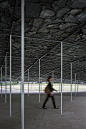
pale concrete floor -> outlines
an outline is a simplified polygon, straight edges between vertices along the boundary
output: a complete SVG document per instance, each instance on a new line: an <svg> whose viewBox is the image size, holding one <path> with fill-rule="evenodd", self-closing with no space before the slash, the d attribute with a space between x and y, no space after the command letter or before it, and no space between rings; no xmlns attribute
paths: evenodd
<svg viewBox="0 0 86 129"><path fill-rule="evenodd" d="M14 94L20 94L21 92L21 90L15 89L11 89L11 93ZM37 93L38 95L39 91L36 91L32 90L32 92L30 89L29 93L32 94L36 94ZM2 88L2 94L5 94L5 89L6 88ZM10 89L7 89L6 92L9 94L10 93ZM28 90L24 90L24 93L27 94L28 94ZM76 90L76 95L78 92L85 92L86 92L86 90L82 91L79 91L77 92ZM69 92L70 94L70 91L62 91L64 94L65 92L68 93ZM39 92L44 94L44 91L41 91ZM62 92L60 91L58 91L57 94ZM57 91L53 91L55 95L56 92ZM75 91L72 91L72 93L75 93ZM1 88L0 90L0 95L1 93Z"/></svg>
<svg viewBox="0 0 86 129"><path fill-rule="evenodd" d="M59 109L53 109L53 106L51 100L48 101L47 106L46 104L47 109L45 110L41 108L46 95L42 94L41 97L41 101L39 104L38 99L38 95L33 95L31 94L29 98L27 97L29 96L25 95L25 129L86 129L86 94L85 92L80 94L77 94L76 98L74 95L73 98L73 102L70 101L70 98L69 93L65 94L63 94L63 113L61 116L60 111L60 94L55 94L55 100L58 107L59 105ZM21 129L21 110L21 96L18 94L12 94L12 115L10 118L9 113L10 113L9 108L9 93L7 96L7 104L4 103L4 94L2 98L0 96L0 129Z"/></svg>

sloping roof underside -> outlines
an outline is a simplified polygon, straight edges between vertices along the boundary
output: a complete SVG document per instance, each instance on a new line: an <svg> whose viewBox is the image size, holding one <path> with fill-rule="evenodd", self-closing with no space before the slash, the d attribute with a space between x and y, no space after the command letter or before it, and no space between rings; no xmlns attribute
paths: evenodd
<svg viewBox="0 0 86 129"><path fill-rule="evenodd" d="M25 57L25 80L27 80L27 76L28 74L27 69L31 67L30 72L30 81L38 81L39 73L39 68L38 59L41 57L46 54L46 56L41 59L41 80L46 81L47 76L52 74L52 70L54 73L55 80L60 79L61 73L61 64L61 46L60 42L63 41L63 79L66 80L70 80L70 63L73 62L73 80L75 71L77 75L77 79L81 81L85 81L86 75L86 1L84 0L56 0L58 1L50 0L26 0L25 3ZM7 1L4 0L0 1L0 55L0 67L4 66L3 67L3 77L4 79L5 71L5 61L6 52L8 52L7 55L7 79L9 79L10 70L9 67L10 60L9 55L9 43L11 26L14 12L15 2L14 0L9 0ZM12 37L12 80L16 79L20 80L21 72L21 37L17 37L21 35L21 6L20 8L21 3L18 3L18 5L16 11L16 22L13 26ZM55 48L52 50L50 49ZM50 52L47 54L45 53Z"/></svg>

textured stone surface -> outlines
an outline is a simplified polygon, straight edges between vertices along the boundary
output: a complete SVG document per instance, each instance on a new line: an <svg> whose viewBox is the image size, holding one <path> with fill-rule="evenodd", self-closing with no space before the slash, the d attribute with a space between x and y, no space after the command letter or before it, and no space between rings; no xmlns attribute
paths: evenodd
<svg viewBox="0 0 86 129"><path fill-rule="evenodd" d="M85 9L78 15L77 16L78 21L82 22L80 21L86 21L86 9Z"/></svg>
<svg viewBox="0 0 86 129"><path fill-rule="evenodd" d="M86 3L83 2L79 2L79 0L78 1L76 0L70 5L72 9L73 8L76 8L74 9L79 8L85 8L86 7Z"/></svg>
<svg viewBox="0 0 86 129"><path fill-rule="evenodd" d="M83 2L86 3L86 0L79 0L79 2Z"/></svg>
<svg viewBox="0 0 86 129"><path fill-rule="evenodd" d="M26 8L26 17L34 18L38 18L40 13L41 7L41 5L36 3L28 3L27 1Z"/></svg>
<svg viewBox="0 0 86 129"><path fill-rule="evenodd" d="M66 6L67 2L67 0L63 1L65 0L59 0L57 3L57 5L61 8Z"/></svg>
<svg viewBox="0 0 86 129"><path fill-rule="evenodd" d="M66 14L70 9L71 8L65 7L67 8L63 8L58 11L57 10L57 14L56 17L59 18L60 18Z"/></svg>
<svg viewBox="0 0 86 129"><path fill-rule="evenodd" d="M41 25L42 25L43 21L43 19L34 19L33 26L38 27Z"/></svg>
<svg viewBox="0 0 86 129"><path fill-rule="evenodd" d="M0 4L1 9L2 8L9 8L10 6L9 2L7 1L3 2Z"/></svg>
<svg viewBox="0 0 86 129"><path fill-rule="evenodd" d="M43 10L40 15L41 18L51 17L55 15L55 12L51 10L46 9L48 10Z"/></svg>
<svg viewBox="0 0 86 129"><path fill-rule="evenodd" d="M71 13L69 14L76 15L82 11L82 9L73 9L69 12Z"/></svg>
<svg viewBox="0 0 86 129"><path fill-rule="evenodd" d="M86 2L83 0L69 0L71 1L65 0L55 0L57 1L51 0L31 0L27 1L27 0L25 2L25 33L24 33L27 38L25 38L25 71L38 59L45 54L47 55L42 59L41 60L41 75L42 79L46 80L47 76L52 74L53 73L49 71L55 70L55 79L59 78L60 80L60 62L60 55L61 51L60 49L60 45L59 41L65 41L63 49L63 54L64 78L70 80L70 63L76 61L75 65L73 67L73 72L75 72L76 70L77 75L77 79L81 79L86 80L86 69L85 65L86 61L85 56L86 58L86 7ZM12 22L15 3L16 2L8 0L6 1L2 0L1 2L0 0L0 34L6 34L4 35L0 35L0 66L1 68L3 62L3 75L5 75L5 71L4 69L5 65L4 61L7 50L8 52L8 56L9 56L9 36L11 28L11 24ZM20 70L21 72L21 41L20 37L16 37L12 36L12 77L13 81L15 79L21 75ZM20 8L21 3L19 1L16 11L16 22L13 26L13 30L12 35L21 35L21 6ZM38 71L39 67L38 66L38 61L31 69L30 73L31 79L37 81L39 75ZM9 66L10 66L9 61L10 63L9 57L8 58L8 69L7 74L8 72L8 80L9 78L9 73L10 75ZM59 45L57 47L48 53L48 51L52 49L55 45ZM27 80L27 71L25 74L25 80ZM77 65L77 60L81 61ZM67 70L65 67L68 64ZM73 79L75 78L73 73ZM76 32L77 28L79 31ZM47 74L45 77L43 75ZM50 74L46 73L50 72ZM66 37L71 36L68 38ZM74 33L73 35L71 34ZM32 37L33 39L30 38ZM20 77L19 80L21 79Z"/></svg>
<svg viewBox="0 0 86 129"><path fill-rule="evenodd" d="M41 32L47 33L48 31L49 30L45 27L42 28L38 31Z"/></svg>
<svg viewBox="0 0 86 129"><path fill-rule="evenodd" d="M72 15L69 15L65 20L65 22L77 23L78 22L77 18Z"/></svg>
<svg viewBox="0 0 86 129"><path fill-rule="evenodd" d="M67 23L65 24L63 24L58 27L62 30L63 29L65 29L72 26L76 25L77 24Z"/></svg>

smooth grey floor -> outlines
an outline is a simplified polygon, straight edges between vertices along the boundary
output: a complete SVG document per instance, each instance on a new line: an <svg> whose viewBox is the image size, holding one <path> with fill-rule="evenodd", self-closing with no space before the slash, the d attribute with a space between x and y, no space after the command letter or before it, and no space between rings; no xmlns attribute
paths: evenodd
<svg viewBox="0 0 86 129"><path fill-rule="evenodd" d="M70 94L66 93L67 94L63 94L63 114L61 115L60 113L60 94L56 94L54 95L56 103L56 104L59 108L59 109L53 109L53 107L51 99L50 99L46 105L47 109L45 110L41 108L44 100L46 96L47 95L43 94L41 96L41 101L39 104L38 99L38 94L34 95L31 94L29 97L29 99L27 95L25 95L25 129L86 129L86 93L77 94L77 97L73 96L73 100L71 103L70 98ZM0 96L0 129L21 129L21 96L18 94L12 94L12 116L9 116L10 111L9 110L9 93L7 96L7 104L4 103L4 94L2 98Z"/></svg>

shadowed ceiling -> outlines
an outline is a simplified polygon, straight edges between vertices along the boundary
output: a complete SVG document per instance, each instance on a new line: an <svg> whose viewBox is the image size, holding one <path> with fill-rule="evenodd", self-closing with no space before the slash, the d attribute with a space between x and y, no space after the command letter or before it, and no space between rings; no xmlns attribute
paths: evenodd
<svg viewBox="0 0 86 129"><path fill-rule="evenodd" d="M70 79L70 74L71 68L70 64L73 63L73 81L74 79L74 75L75 71L78 79L76 80L85 81L86 75L86 1L84 0L56 0L58 1L50 0L25 0L25 63L24 61L25 67L25 82L27 79L28 74L27 69L30 68L30 81L38 81L39 73L39 68L38 59L41 58L41 80L46 81L47 76L51 75L53 70L54 72L54 80L57 81L60 79L61 73L60 75L61 67L61 46L60 42L63 41L63 77L64 81L69 81ZM5 74L5 57L7 53L7 79L9 79L10 69L9 70L10 62L9 57L10 35L12 35L12 80L16 79L20 80L21 72L21 22L21 5L20 1L16 0L11 0L4 1L6 0L1 0L0 3L0 67L2 67L3 73L3 77ZM42 56L46 54L46 56Z"/></svg>

